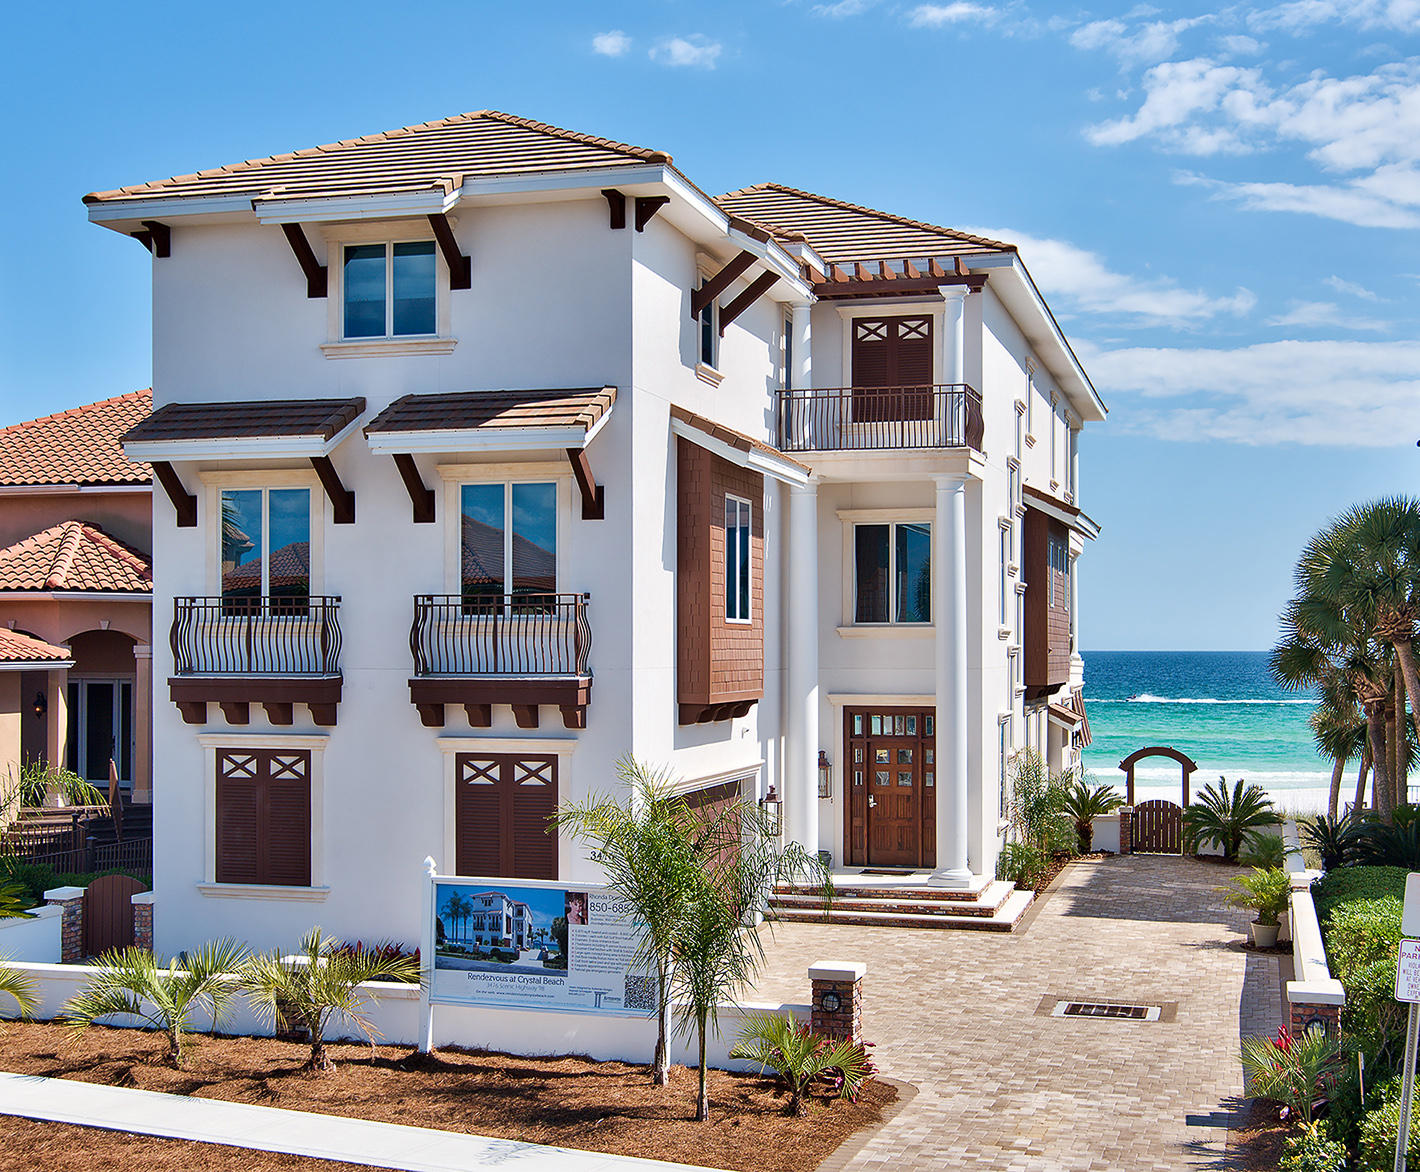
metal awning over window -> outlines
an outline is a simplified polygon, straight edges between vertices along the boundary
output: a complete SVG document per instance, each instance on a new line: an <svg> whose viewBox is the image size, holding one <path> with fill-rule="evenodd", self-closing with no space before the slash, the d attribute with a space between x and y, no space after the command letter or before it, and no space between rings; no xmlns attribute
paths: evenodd
<svg viewBox="0 0 1420 1172"><path fill-rule="evenodd" d="M217 458L327 457L366 409L364 397L345 399L258 400L170 403L159 408L121 437L124 450L129 460L170 461Z"/></svg>
<svg viewBox="0 0 1420 1172"><path fill-rule="evenodd" d="M524 390L495 390L402 396L375 417L364 429L371 451L389 453L456 452L493 450L583 448L607 421L616 400L616 387L606 386L595 388Z"/></svg>

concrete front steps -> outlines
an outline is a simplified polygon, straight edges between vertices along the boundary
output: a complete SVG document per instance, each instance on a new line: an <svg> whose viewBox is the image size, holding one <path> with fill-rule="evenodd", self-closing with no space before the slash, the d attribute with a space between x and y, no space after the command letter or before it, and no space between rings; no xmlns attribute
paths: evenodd
<svg viewBox="0 0 1420 1172"><path fill-rule="evenodd" d="M779 922L824 923L941 929L959 929L1010 932L1015 928L1034 899L1033 891L1017 890L1013 882L992 880L974 892L923 886L858 886L835 883L834 896L826 916L821 898L813 888L779 885L769 902L769 918Z"/></svg>

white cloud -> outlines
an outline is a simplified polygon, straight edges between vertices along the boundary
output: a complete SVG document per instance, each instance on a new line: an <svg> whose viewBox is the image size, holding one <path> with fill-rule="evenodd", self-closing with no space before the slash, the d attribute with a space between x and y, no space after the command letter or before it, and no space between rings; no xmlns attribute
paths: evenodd
<svg viewBox="0 0 1420 1172"><path fill-rule="evenodd" d="M1275 182L1249 182L1227 183L1184 172L1174 178L1176 182L1201 186L1213 191L1213 198L1233 200L1248 210L1288 212L1313 215L1363 227L1384 228L1420 228L1420 209L1409 208L1365 189L1361 182L1337 185L1303 185Z"/></svg>
<svg viewBox="0 0 1420 1172"><path fill-rule="evenodd" d="M1266 47L1264 43L1253 37L1246 35L1223 35L1218 42L1223 52L1233 56L1255 56L1261 53Z"/></svg>
<svg viewBox="0 0 1420 1172"><path fill-rule="evenodd" d="M879 0L836 0L836 2L817 4L811 9L813 15L835 19L841 19L859 15L876 6Z"/></svg>
<svg viewBox="0 0 1420 1172"><path fill-rule="evenodd" d="M973 228L967 230L992 239L1012 241L1020 248L1022 259L1047 298L1057 302L1057 307L1079 313L1124 320L1124 324L1186 328L1218 316L1239 317L1252 312L1257 297L1245 287L1223 297L1185 288L1170 279L1136 277L1114 271L1096 254L1065 241L1030 236L1008 229Z"/></svg>
<svg viewBox="0 0 1420 1172"><path fill-rule="evenodd" d="M621 30L613 30L595 35L592 39L592 48L595 53L610 57L619 57L625 54L630 50L632 43L631 37Z"/></svg>
<svg viewBox="0 0 1420 1172"><path fill-rule="evenodd" d="M1083 50L1102 50L1112 55L1125 67L1164 61L1177 51L1180 34L1210 18L1200 17L1169 21L1154 21L1132 27L1119 19L1097 20L1080 26L1070 36L1070 45Z"/></svg>
<svg viewBox="0 0 1420 1172"><path fill-rule="evenodd" d="M1287 312L1268 319L1266 325L1277 327L1314 329L1320 327L1334 327L1353 330L1385 332L1391 328L1391 323L1377 320L1352 312L1345 312L1335 302L1307 301L1294 301Z"/></svg>
<svg viewBox="0 0 1420 1172"><path fill-rule="evenodd" d="M1116 397L1112 426L1171 440L1228 442L1253 445L1285 443L1363 447L1411 445L1420 434L1420 342L1281 341L1231 349L1128 348L1109 351L1083 343L1077 349L1103 395Z"/></svg>
<svg viewBox="0 0 1420 1172"><path fill-rule="evenodd" d="M668 37L659 42L649 52L650 59L666 66L714 69L724 47L718 42L712 41L700 34L687 37Z"/></svg>
<svg viewBox="0 0 1420 1172"><path fill-rule="evenodd" d="M1152 136L1163 145L1192 154L1239 153L1248 149L1235 125L1255 120L1250 112L1263 85L1259 69L1217 64L1204 57L1178 62L1166 62L1150 68L1144 76L1145 97L1135 114L1088 127L1085 137L1095 145L1116 146ZM1219 113L1230 100L1235 124L1218 123L1204 125L1202 117ZM1243 101L1240 95L1250 95L1253 100Z"/></svg>
<svg viewBox="0 0 1420 1172"><path fill-rule="evenodd" d="M1339 293L1373 302L1382 300L1378 294L1364 286L1336 275L1332 275L1324 279L1324 283Z"/></svg>
<svg viewBox="0 0 1420 1172"><path fill-rule="evenodd" d="M923 4L913 9L908 16L908 23L913 27L938 28L969 23L992 24L1001 17L1001 11L994 6L962 0L954 0L954 2L943 4Z"/></svg>
<svg viewBox="0 0 1420 1172"><path fill-rule="evenodd" d="M1293 34L1308 33L1319 25L1354 24L1363 29L1391 29L1404 32L1420 30L1420 0L1291 0L1283 3L1251 12L1246 19L1253 29L1266 30L1274 29Z"/></svg>

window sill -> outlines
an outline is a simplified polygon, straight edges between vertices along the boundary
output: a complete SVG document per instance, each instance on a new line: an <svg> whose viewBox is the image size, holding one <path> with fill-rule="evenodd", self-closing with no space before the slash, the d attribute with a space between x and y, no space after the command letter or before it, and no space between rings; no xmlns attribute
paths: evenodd
<svg viewBox="0 0 1420 1172"><path fill-rule="evenodd" d="M457 339L440 337L421 337L417 338L379 338L326 342L319 347L327 359L338 359L381 356L419 355L431 354L440 355L451 353L457 344Z"/></svg>
<svg viewBox="0 0 1420 1172"><path fill-rule="evenodd" d="M202 896L210 898L233 898L320 902L326 899L330 891L328 886L305 887L255 884L203 883L195 885Z"/></svg>
<svg viewBox="0 0 1420 1172"><path fill-rule="evenodd" d="M713 387L718 387L723 380L724 376L720 371L702 362L697 362L695 366L695 374L697 378Z"/></svg>
<svg viewBox="0 0 1420 1172"><path fill-rule="evenodd" d="M894 639L931 638L935 636L935 627L931 624L901 624L899 625L847 625L837 627L838 636L845 638L881 638Z"/></svg>

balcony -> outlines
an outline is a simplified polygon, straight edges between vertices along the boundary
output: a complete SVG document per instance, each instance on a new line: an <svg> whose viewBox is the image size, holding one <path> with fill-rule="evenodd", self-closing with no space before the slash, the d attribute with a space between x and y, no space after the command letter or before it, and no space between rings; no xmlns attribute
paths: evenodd
<svg viewBox="0 0 1420 1172"><path fill-rule="evenodd" d="M294 704L307 704L316 725L334 725L341 694L339 596L293 595L176 597L169 638L175 672L169 683L171 696L188 724L206 723L208 703L218 703L229 725L247 725L251 703L261 703L272 725L291 725Z"/></svg>
<svg viewBox="0 0 1420 1172"><path fill-rule="evenodd" d="M779 449L789 452L970 448L981 451L984 427L981 394L968 384L936 384L911 386L822 388L780 390L777 396Z"/></svg>
<svg viewBox="0 0 1420 1172"><path fill-rule="evenodd" d="M589 594L524 593L506 594L416 595L410 641L415 676L409 681L411 697L426 727L443 727L446 704L462 704L472 727L489 728L493 704L510 704L519 728L538 728L540 704L559 707L566 728L585 729L592 679L588 665L590 648Z"/></svg>

